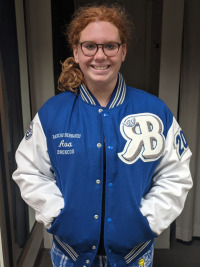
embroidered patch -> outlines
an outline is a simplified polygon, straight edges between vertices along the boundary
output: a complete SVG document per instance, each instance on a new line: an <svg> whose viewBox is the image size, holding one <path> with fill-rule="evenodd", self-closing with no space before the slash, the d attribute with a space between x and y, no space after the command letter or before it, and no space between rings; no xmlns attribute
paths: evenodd
<svg viewBox="0 0 200 267"><path fill-rule="evenodd" d="M57 133L52 135L52 138L54 143L57 148L57 154L60 155L71 155L75 154L75 148L77 146L73 144L75 144L79 141L78 140L82 138L81 135L81 133L69 133L66 132L62 133Z"/></svg>
<svg viewBox="0 0 200 267"><path fill-rule="evenodd" d="M124 125L128 127L134 127L136 122L136 121L135 117L132 118L127 120L123 122Z"/></svg>
<svg viewBox="0 0 200 267"><path fill-rule="evenodd" d="M27 131L26 132L25 139L28 140L30 139L33 133L33 126L34 122L31 122L29 127Z"/></svg>
<svg viewBox="0 0 200 267"><path fill-rule="evenodd" d="M132 164L136 162L139 158L143 161L146 162L150 161L154 161L161 157L162 153L164 149L165 139L163 133L164 128L162 122L160 118L154 114L148 113L143 113L139 114L134 114L126 116L121 122L120 127L120 131L125 140L127 141L124 148L122 152L118 153L119 158L126 164Z"/></svg>
<svg viewBox="0 0 200 267"><path fill-rule="evenodd" d="M179 157L180 160L186 151L187 151L188 147L188 143L183 132L181 128L180 128L175 135L175 142L174 142L178 157Z"/></svg>

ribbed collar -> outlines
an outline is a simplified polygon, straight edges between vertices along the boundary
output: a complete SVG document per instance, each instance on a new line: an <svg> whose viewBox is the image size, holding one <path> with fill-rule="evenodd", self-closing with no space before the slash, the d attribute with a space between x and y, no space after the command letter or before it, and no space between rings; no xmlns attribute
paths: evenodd
<svg viewBox="0 0 200 267"><path fill-rule="evenodd" d="M113 92L110 100L106 108L108 108L110 109L120 105L124 102L125 97L126 93L126 85L123 77L119 72L118 75L118 80L115 88ZM81 84L80 89L80 94L83 100L84 101L89 104L99 106L99 104L95 97L92 94L85 85L86 84Z"/></svg>

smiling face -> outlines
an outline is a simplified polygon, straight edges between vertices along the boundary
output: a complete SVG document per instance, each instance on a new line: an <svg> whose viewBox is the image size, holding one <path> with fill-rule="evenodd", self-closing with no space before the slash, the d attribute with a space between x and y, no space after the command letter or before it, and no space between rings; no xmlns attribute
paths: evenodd
<svg viewBox="0 0 200 267"><path fill-rule="evenodd" d="M111 57L106 56L103 51L101 45L97 52L94 56L90 57L84 55L80 45L75 46L73 51L75 60L79 65L84 75L85 80L89 89L93 92L93 88L103 88L110 88L114 89L117 79L118 73L122 63L125 59L126 53L126 45L124 44L120 47L118 52L115 56ZM79 42L92 41L98 44L103 44L110 41L121 43L118 29L112 23L104 21L98 21L88 24L86 27L81 33Z"/></svg>

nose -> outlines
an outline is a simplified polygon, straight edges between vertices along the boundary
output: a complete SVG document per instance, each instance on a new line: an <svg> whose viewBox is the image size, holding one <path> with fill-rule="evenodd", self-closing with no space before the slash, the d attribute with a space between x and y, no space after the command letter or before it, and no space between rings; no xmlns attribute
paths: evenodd
<svg viewBox="0 0 200 267"><path fill-rule="evenodd" d="M103 50L103 47L102 46L98 46L98 49L95 55L94 56L95 59L99 60L103 60L107 58L107 56L105 54Z"/></svg>

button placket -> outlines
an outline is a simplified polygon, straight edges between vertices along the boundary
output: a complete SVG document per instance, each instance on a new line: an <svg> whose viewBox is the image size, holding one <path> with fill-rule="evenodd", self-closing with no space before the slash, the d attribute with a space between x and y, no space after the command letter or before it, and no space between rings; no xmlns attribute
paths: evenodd
<svg viewBox="0 0 200 267"><path fill-rule="evenodd" d="M105 146L106 154L106 162L109 162L109 157L112 157L113 152L115 152L115 149L113 141L111 132L109 127L111 122L112 116L108 113L110 113L108 110L108 112L104 110L101 115L102 117L102 121L106 130L105 140L106 140ZM111 225L113 222L112 216L112 212L109 207L110 206L109 203L105 203L108 205L105 205L105 222L109 225ZM113 184L111 177L112 173L110 173L109 177L106 177L106 184L105 193L106 195L111 197L112 192ZM107 168L111 167L110 166L106 166L106 170L108 170Z"/></svg>

